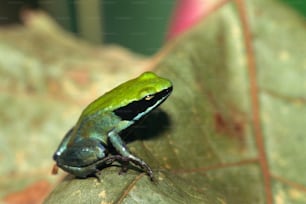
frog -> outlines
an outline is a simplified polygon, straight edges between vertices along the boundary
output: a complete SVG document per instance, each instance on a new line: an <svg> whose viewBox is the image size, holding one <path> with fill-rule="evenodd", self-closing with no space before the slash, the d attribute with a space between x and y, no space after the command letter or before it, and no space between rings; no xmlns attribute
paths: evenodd
<svg viewBox="0 0 306 204"><path fill-rule="evenodd" d="M126 173L128 164L133 164L142 170L153 180L154 176L151 168L146 162L132 154L120 134L128 128L132 128L134 124L142 119L150 113L166 100L174 89L171 81L156 74L148 71L135 78L123 83L99 97L87 106L82 112L75 125L67 132L53 156L56 166L78 178L86 178L90 176L96 176L101 170L101 166L108 164L109 165L116 161L122 164L122 171ZM115 149L115 154L111 153L110 149Z"/></svg>

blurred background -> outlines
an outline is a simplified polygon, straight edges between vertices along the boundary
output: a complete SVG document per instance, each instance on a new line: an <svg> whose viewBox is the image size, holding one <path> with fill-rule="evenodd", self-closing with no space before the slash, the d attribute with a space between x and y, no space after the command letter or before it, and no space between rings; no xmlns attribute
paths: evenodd
<svg viewBox="0 0 306 204"><path fill-rule="evenodd" d="M176 0L120 0L64 0L60 1L52 0L20 0L16 1L0 1L0 25L10 24L20 22L20 11L25 8L36 9L42 9L46 11L62 26L67 30L92 43L115 43L127 48L135 52L147 55L154 54L162 45L166 37L171 19L171 15L175 6ZM306 4L299 0L279 0L284 2L297 10L305 16L306 14Z"/></svg>
<svg viewBox="0 0 306 204"><path fill-rule="evenodd" d="M93 43L116 43L128 48L136 52L148 55L152 54L158 50L163 42L167 31L167 27L175 0L159 0L155 1L147 0L83 0L64 0L60 1L50 0L20 0L16 1L0 1L0 25L20 22L20 11L27 8L34 9L42 9L46 11L62 26L66 29L87 40Z"/></svg>
<svg viewBox="0 0 306 204"><path fill-rule="evenodd" d="M176 0L120 0L64 0L60 1L52 0L20 0L16 1L0 1L0 25L2 25L20 22L20 11L24 9L42 9L48 12L62 27L93 43L115 43L127 48L135 52L147 55L154 54L161 46L165 40L170 23L171 15L175 6ZM301 0L280 0L297 10L305 16L306 14L306 4Z"/></svg>

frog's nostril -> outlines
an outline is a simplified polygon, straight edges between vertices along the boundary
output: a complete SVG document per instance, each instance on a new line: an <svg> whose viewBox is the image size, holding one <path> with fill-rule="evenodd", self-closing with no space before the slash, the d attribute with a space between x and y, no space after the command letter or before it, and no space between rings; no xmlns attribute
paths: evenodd
<svg viewBox="0 0 306 204"><path fill-rule="evenodd" d="M53 155L53 160L57 161L57 160L60 155L56 153Z"/></svg>

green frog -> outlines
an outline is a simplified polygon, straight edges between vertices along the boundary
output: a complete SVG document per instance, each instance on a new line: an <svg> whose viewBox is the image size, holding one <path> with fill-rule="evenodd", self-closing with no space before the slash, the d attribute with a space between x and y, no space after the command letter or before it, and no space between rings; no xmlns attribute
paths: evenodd
<svg viewBox="0 0 306 204"><path fill-rule="evenodd" d="M92 175L96 175L100 170L101 165L109 164L115 161L127 164L132 163L145 171L153 181L153 171L143 160L133 155L128 149L119 134L123 131L131 126L148 114L166 100L172 91L173 87L170 81L151 72L145 72L138 77L128 81L118 86L112 90L99 97L85 108L82 113L75 126L70 129L63 139L53 156L57 166L65 171L74 175L79 178L85 178ZM109 149L113 148L118 154L110 154Z"/></svg>

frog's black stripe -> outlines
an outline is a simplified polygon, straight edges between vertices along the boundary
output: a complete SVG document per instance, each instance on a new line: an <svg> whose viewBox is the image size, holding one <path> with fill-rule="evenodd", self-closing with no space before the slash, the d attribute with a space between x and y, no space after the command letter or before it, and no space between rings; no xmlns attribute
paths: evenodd
<svg viewBox="0 0 306 204"><path fill-rule="evenodd" d="M125 106L114 111L114 113L118 116L123 120L127 120L131 121L136 119L138 115L142 114L143 113L149 108L157 104L155 108L163 102L171 92L172 91L172 87L169 88L155 94L153 98L150 100L145 100L145 98L142 99L137 101L133 101L133 102Z"/></svg>

